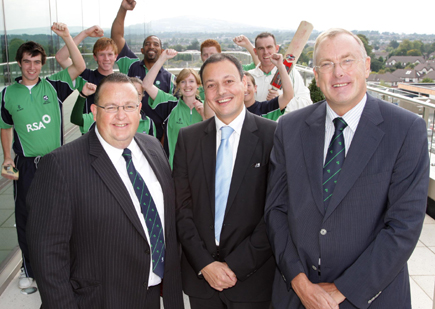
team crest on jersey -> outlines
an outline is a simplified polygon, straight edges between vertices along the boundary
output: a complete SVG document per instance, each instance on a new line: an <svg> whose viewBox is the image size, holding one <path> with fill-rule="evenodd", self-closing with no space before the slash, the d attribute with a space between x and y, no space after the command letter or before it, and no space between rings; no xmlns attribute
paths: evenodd
<svg viewBox="0 0 435 309"><path fill-rule="evenodd" d="M18 105L17 113L18 112L24 110L21 106L22 105Z"/></svg>
<svg viewBox="0 0 435 309"><path fill-rule="evenodd" d="M46 95L43 96L44 102L43 104L48 104L52 102L50 101L48 96Z"/></svg>
<svg viewBox="0 0 435 309"><path fill-rule="evenodd" d="M158 79L155 83L155 84L159 89L160 85L160 81Z"/></svg>
<svg viewBox="0 0 435 309"><path fill-rule="evenodd" d="M180 117L176 123L179 124L183 124L183 122L181 118Z"/></svg>

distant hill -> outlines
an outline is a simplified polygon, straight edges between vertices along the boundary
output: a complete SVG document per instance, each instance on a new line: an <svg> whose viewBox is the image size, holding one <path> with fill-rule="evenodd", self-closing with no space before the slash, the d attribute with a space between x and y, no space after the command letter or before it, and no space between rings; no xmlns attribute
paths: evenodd
<svg viewBox="0 0 435 309"><path fill-rule="evenodd" d="M234 33L239 33L259 31L270 31L274 28L266 28L234 22L231 22L194 16L179 16L181 17L167 18L158 20L143 24L137 24L125 27L126 33L133 34L143 34L145 28L150 32L155 33L177 32L182 33L202 32L211 33L221 32ZM40 27L38 28L32 28L7 30L8 35L18 35L27 34L31 35L42 34L51 34L51 31L49 27ZM69 31L73 34L79 33L83 29L79 26L71 26ZM110 33L110 28L104 29L105 33ZM4 34L4 32L0 32L0 34Z"/></svg>
<svg viewBox="0 0 435 309"><path fill-rule="evenodd" d="M237 22L237 21L230 22L221 20L195 16L185 16L161 19L145 23L132 25L125 28L125 36L143 36L144 34L158 34L162 38L171 38L175 34L182 34L181 37L190 37L195 36L198 38L209 33L223 35L246 34L255 35L263 31L268 31L275 34L284 33L284 37L288 37L288 33L294 33L295 29L292 30L288 29L266 28ZM428 41L434 41L435 34L403 34L388 32L354 30L351 32L364 34L370 39L383 39L388 41L392 39L397 40L404 39ZM51 35L52 33L49 27L41 27L37 28L32 28L7 30L8 35L36 35L40 34L47 35ZM83 30L81 26L70 26L70 32L74 35ZM319 32L314 29L311 39L315 39ZM104 28L106 35L110 35L110 28ZM5 32L0 32L1 36Z"/></svg>
<svg viewBox="0 0 435 309"><path fill-rule="evenodd" d="M259 31L270 31L274 28L265 28L236 22L236 21L230 23L226 21L219 20L194 16L180 16L180 17L161 19L156 21L152 21L150 24L152 31L159 33L160 32L179 32L183 33L194 32L201 32L214 33L218 32L235 33L239 33ZM139 25L143 28L143 25Z"/></svg>

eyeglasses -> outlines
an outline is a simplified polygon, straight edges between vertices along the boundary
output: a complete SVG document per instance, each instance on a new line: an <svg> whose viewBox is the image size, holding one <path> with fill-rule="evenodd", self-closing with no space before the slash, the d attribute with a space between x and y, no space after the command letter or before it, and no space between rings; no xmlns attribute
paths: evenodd
<svg viewBox="0 0 435 309"><path fill-rule="evenodd" d="M119 108L123 108L125 112L133 112L137 110L139 105L135 104L129 104L121 106L115 105L101 106L97 104L95 104L96 106L101 108L105 110L105 112L110 113L117 113L119 110Z"/></svg>
<svg viewBox="0 0 435 309"><path fill-rule="evenodd" d="M343 70L343 71L347 72L351 70L355 65L355 64L361 60L362 59L357 60L350 58L346 58L337 63L330 61L326 61L319 64L321 65L315 66L315 67L318 72L323 73L330 73L338 63Z"/></svg>

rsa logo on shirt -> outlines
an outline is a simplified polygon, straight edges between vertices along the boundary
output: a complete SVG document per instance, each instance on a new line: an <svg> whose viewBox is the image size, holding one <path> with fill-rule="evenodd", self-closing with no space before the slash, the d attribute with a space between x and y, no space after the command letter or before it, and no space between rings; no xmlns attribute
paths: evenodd
<svg viewBox="0 0 435 309"><path fill-rule="evenodd" d="M43 117L42 115L42 120L38 122L34 122L31 124L26 124L27 132L33 131L37 131L43 129L44 129L47 127L43 124L49 124L51 121L51 117L48 115L44 115Z"/></svg>

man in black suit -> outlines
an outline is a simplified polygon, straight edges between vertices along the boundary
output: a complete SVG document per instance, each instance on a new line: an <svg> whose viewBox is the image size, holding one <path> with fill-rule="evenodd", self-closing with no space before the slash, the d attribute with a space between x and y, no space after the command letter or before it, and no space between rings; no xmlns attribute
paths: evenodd
<svg viewBox="0 0 435 309"><path fill-rule="evenodd" d="M182 276L184 292L189 295L192 308L270 308L271 289L275 264L267 237L263 217L269 165L269 160L276 123L247 112L243 104L246 82L240 62L235 58L226 54L214 54L204 62L200 72L205 91L205 97L216 116L200 123L184 128L180 131L175 154L173 175L175 179L177 215L177 232L183 249L182 260Z"/></svg>
<svg viewBox="0 0 435 309"><path fill-rule="evenodd" d="M162 289L164 308L183 308L180 270L175 227L174 191L169 164L160 144L154 137L136 132L140 118L140 104L136 89L128 77L122 74L115 73L105 78L100 84L95 95L95 103L91 107L97 127L75 141L55 150L42 158L27 200L29 213L28 226L28 237L30 252L44 308L160 308L160 293ZM159 232L164 235L160 247L151 238ZM149 213L153 213L153 222L161 221L150 227L146 222L151 218ZM156 260L154 254L159 249L163 257ZM142 198L149 192L151 199ZM139 186L141 194L135 191Z"/></svg>

